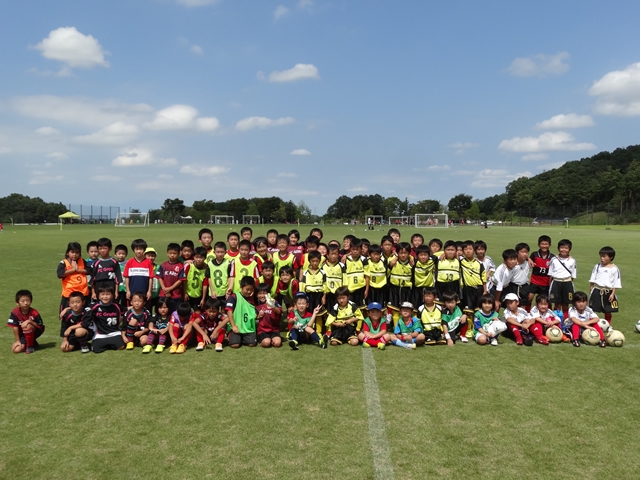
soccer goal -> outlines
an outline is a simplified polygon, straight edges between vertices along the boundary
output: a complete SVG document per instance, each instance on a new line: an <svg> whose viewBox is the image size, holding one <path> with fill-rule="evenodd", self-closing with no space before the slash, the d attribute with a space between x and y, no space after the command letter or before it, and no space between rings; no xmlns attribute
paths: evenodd
<svg viewBox="0 0 640 480"><path fill-rule="evenodd" d="M389 225L390 227L399 226L403 226L410 225L412 219L408 216L391 216L393 217L389 217Z"/></svg>
<svg viewBox="0 0 640 480"><path fill-rule="evenodd" d="M430 214L415 214L415 226L418 228L434 228L438 227L443 228L448 228L448 214L437 214L434 213Z"/></svg>
<svg viewBox="0 0 640 480"><path fill-rule="evenodd" d="M383 221L383 216L377 215L370 215L366 217L365 222L369 229L373 230L374 229L378 226L382 225Z"/></svg>
<svg viewBox="0 0 640 480"><path fill-rule="evenodd" d="M211 218L212 223L217 224L235 224L235 220L233 216L225 215L212 215Z"/></svg>
<svg viewBox="0 0 640 480"><path fill-rule="evenodd" d="M251 224L249 225L256 224L261 224L260 215L243 215L242 222L244 224Z"/></svg>
<svg viewBox="0 0 640 480"><path fill-rule="evenodd" d="M116 214L115 223L114 223L116 227L145 227L149 226L149 215L147 212L143 213L126 213L120 212Z"/></svg>

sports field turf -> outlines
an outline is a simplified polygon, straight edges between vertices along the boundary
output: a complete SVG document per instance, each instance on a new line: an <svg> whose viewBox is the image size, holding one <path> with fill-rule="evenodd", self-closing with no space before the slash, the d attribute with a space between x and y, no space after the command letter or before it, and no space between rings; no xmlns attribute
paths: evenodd
<svg viewBox="0 0 640 480"><path fill-rule="evenodd" d="M617 251L615 262L622 270L621 312L613 317L613 326L625 334L627 341L623 348L574 347L569 344L521 347L504 338L498 348L463 345L422 348L412 352L392 346L382 351L343 346L326 349L303 345L299 351L252 349L196 352L190 349L183 355L142 355L140 349L100 354L60 353L57 314L61 284L54 273L69 241L87 242L108 235L116 245L141 237L158 250L158 260L163 260L166 243L190 238L197 242L198 226L151 226L147 228L121 228L98 226L44 227L6 227L0 238L0 251L3 255L0 310L8 316L16 290L28 287L34 294L33 306L41 312L47 328L34 355L11 354L12 333L7 328L0 336L0 478L274 478L519 478L639 479L640 459L635 455L640 436L637 401L640 396L640 335L633 330L639 309L637 248L640 231L635 229L512 227L419 230L424 236L458 240L483 238L489 245L488 253L499 264L502 250L524 240L534 248L538 235L549 234L555 243L565 237L572 240L579 271L575 289L587 290L588 278L601 246L612 245ZM364 227L324 226L325 241L351 233L378 242L383 231L365 232ZM215 227L215 240L224 240L230 227ZM414 228L403 230L403 239L408 239ZM275 226L286 232L291 226ZM311 228L302 225L303 236Z"/></svg>

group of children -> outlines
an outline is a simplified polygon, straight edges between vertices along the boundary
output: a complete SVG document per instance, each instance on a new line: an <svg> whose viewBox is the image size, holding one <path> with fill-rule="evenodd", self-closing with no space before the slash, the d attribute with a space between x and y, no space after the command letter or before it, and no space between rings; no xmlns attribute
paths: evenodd
<svg viewBox="0 0 640 480"><path fill-rule="evenodd" d="M615 291L621 287L619 270L613 263L615 252L610 246L600 249L600 262L594 268L590 279L591 293L575 292L576 262L570 255L571 241L564 239L559 242L557 256L550 252L551 238L542 235L538 240L538 251L532 253L524 242L502 252L503 262L498 267L486 253L487 245L484 241L443 242L434 238L426 245L421 234L413 234L410 243L401 241L399 230L392 228L377 245L349 234L341 242L322 243L323 231L314 227L302 244L297 229L283 235L272 229L254 240L251 227L227 234L227 243L213 241L213 232L207 228L199 230L199 247L189 240L167 245L167 260L157 265L157 252L140 238L130 244L134 256L127 260L128 249L105 238L87 244L88 258L83 260L80 243L70 242L56 272L62 283L60 310L62 350L100 353L108 349L142 349L142 353L161 353L168 345L171 353L182 354L193 344L198 352L212 344L219 353L226 344L233 348L244 346L281 347L283 331L290 347L296 351L301 343L313 343L325 348L346 343L382 349L391 344L409 349L422 345L468 343L471 338L479 344L497 345L500 333L510 335L518 345L547 344L545 330L557 325L564 333L564 339L579 347L581 331L594 328L600 336L600 346L606 345L597 312L610 322L611 314L619 310ZM13 351L31 353L45 328L39 313L31 307L32 293L23 289L16 294L16 305L7 324L14 329Z"/></svg>

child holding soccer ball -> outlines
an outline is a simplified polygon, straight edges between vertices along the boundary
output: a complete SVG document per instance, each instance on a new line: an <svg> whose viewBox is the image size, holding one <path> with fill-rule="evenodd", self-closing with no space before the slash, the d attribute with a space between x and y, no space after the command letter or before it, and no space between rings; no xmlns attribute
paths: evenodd
<svg viewBox="0 0 640 480"><path fill-rule="evenodd" d="M474 313L474 337L477 344L482 345L489 344L493 346L498 346L498 337L500 333L504 332L507 328L506 324L500 320L498 312L494 308L494 296L486 293L481 296L479 301L480 305L480 309Z"/></svg>
<svg viewBox="0 0 640 480"><path fill-rule="evenodd" d="M588 328L596 330L600 338L599 345L602 349L606 347L604 332L598 323L599 319L598 315L587 305L587 296L585 292L578 291L573 294L573 307L569 308L568 318L565 322L565 328L570 330L572 337L572 344L576 347L580 347L580 337L582 332Z"/></svg>

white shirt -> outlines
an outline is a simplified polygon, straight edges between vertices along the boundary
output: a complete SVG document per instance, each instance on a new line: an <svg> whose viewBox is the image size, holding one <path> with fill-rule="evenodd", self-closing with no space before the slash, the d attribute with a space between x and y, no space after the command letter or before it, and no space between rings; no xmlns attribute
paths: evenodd
<svg viewBox="0 0 640 480"><path fill-rule="evenodd" d="M495 286L497 290L501 291L510 284L512 275L512 271L504 264L499 265L492 276L489 279L492 286Z"/></svg>
<svg viewBox="0 0 640 480"><path fill-rule="evenodd" d="M560 318L556 316L554 312L550 309L549 308L543 316L538 309L537 306L535 306L531 308L530 315L531 318L542 318L542 320L559 321L560 321Z"/></svg>
<svg viewBox="0 0 640 480"><path fill-rule="evenodd" d="M565 320L565 326L574 325L570 318L576 318L583 322L587 321L591 319L597 319L599 318L597 314L593 312L591 308L587 306L582 313L579 313L575 307L571 307L568 312L569 318Z"/></svg>
<svg viewBox="0 0 640 480"><path fill-rule="evenodd" d="M518 323L522 324L524 321L529 319L530 317L529 313L525 309L518 307L515 313L508 309L504 309L503 316L506 323L508 319L515 319Z"/></svg>
<svg viewBox="0 0 640 480"><path fill-rule="evenodd" d="M491 257L485 255L484 260L481 262L483 265L486 273L487 279L491 277L495 271L496 270L496 266L494 262Z"/></svg>
<svg viewBox="0 0 640 480"><path fill-rule="evenodd" d="M621 288L621 281L619 268L613 264L608 264L610 266L604 267L600 264L596 264L592 272L589 282L601 287L612 289L617 289Z"/></svg>
<svg viewBox="0 0 640 480"><path fill-rule="evenodd" d="M530 269L528 261L526 261L521 264L517 264L512 270L511 277L511 282L517 285L524 285L528 283Z"/></svg>
<svg viewBox="0 0 640 480"><path fill-rule="evenodd" d="M562 279L566 279L570 277L574 279L577 277L577 272L576 263L574 258L569 256L570 257L563 258L558 256L554 256L551 260L548 275L553 278Z"/></svg>

